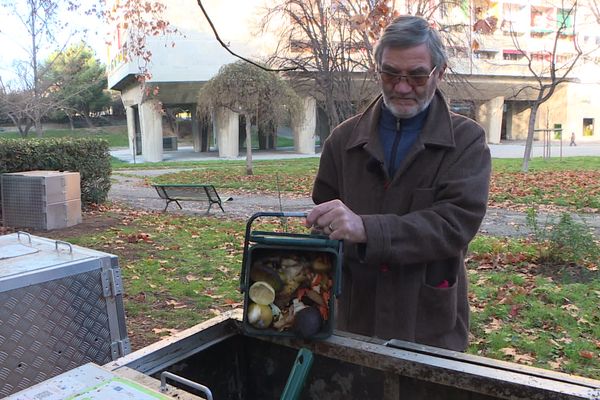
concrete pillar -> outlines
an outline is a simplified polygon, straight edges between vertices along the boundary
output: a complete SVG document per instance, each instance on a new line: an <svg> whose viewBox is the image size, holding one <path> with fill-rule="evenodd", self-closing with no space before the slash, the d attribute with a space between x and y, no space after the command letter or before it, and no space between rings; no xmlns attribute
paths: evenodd
<svg viewBox="0 0 600 400"><path fill-rule="evenodd" d="M511 124L511 138L514 140L524 140L527 138L529 122L531 111L529 107L525 105L515 106L512 113Z"/></svg>
<svg viewBox="0 0 600 400"><path fill-rule="evenodd" d="M129 106L125 106L127 123L128 141L129 145L129 149L134 161L136 157L136 151L134 146L135 142L135 111L133 107Z"/></svg>
<svg viewBox="0 0 600 400"><path fill-rule="evenodd" d="M194 104L191 109L192 134L193 144L193 148L194 152L201 152L201 138L199 126L198 115L196 107L196 104Z"/></svg>
<svg viewBox="0 0 600 400"><path fill-rule="evenodd" d="M219 157L224 158L236 158L239 154L239 115L226 108L219 108L214 112L213 121L213 129L216 136L219 153Z"/></svg>
<svg viewBox="0 0 600 400"><path fill-rule="evenodd" d="M293 127L295 152L302 154L315 154L316 114L316 102L314 98L310 97L306 97L303 99L304 111L304 118L300 123Z"/></svg>
<svg viewBox="0 0 600 400"><path fill-rule="evenodd" d="M488 143L499 144L501 140L501 132L503 111L504 97L497 97L488 101L480 106L477 111L477 118L486 131Z"/></svg>
<svg viewBox="0 0 600 400"><path fill-rule="evenodd" d="M139 105L140 122L142 138L142 155L145 162L159 162L163 160L162 118L160 112L160 103L156 100L148 100Z"/></svg>

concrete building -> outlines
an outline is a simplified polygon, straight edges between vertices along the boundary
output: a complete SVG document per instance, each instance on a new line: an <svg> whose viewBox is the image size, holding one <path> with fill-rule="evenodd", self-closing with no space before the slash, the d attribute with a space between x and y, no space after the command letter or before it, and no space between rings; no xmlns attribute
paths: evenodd
<svg viewBox="0 0 600 400"><path fill-rule="evenodd" d="M431 1L432 18L448 39L451 67L443 88L455 110L470 116L485 126L490 144L504 140L525 139L532 102L539 93L530 87L539 87L539 82L545 82L557 30L562 22L566 28L557 41L556 65L567 65L576 55L576 41L583 51L580 61L547 102L540 107L536 120L537 140L545 137L558 138L560 131L567 141L573 132L577 141L599 141L600 133L595 126L600 117L600 109L594 96L600 89L600 77L596 49L600 41L599 25L583 1L578 4L576 22L569 10L554 5L549 1L512 0L508 1L471 0L460 6L441 5ZM220 66L238 60L219 44L195 0L171 0L167 3L166 18L179 32L168 37L148 37L147 47L153 54L147 66L151 76L143 85L136 79L139 69L139 60L127 60L125 32L116 30L111 50L108 76L109 88L120 91L127 113L131 152L150 162L162 160L164 149L175 149L179 120L172 116L185 114L187 121L180 122L191 131L195 152L218 149L220 158L238 157L239 151L239 119L237 114L225 109L215 111L210 121L200 121L196 115L196 96L201 85L215 75ZM261 0L203 0L204 5L221 37L234 51L252 59L261 59L276 45L273 37L256 36L260 20ZM306 154L314 154L318 112L316 100L307 94L304 101L306 113L305 121L292 128L295 151ZM400 13L411 12L416 2L396 1ZM541 76L540 80L530 69Z"/></svg>
<svg viewBox="0 0 600 400"><path fill-rule="evenodd" d="M600 131L595 129L595 123L600 116L600 110L595 95L600 89L598 47L600 43L600 25L586 1L579 2L576 9L566 8L568 2L510 0L501 1L476 0L471 2L470 13L466 13L459 7L450 7L446 12L446 29L451 30L466 26L470 27L464 41L454 40L449 46L455 77L469 83L455 85L448 91L450 99L460 104L469 103L474 110L474 117L486 127L489 143L498 143L503 139L517 140L526 138L532 101L538 97L540 85L549 83L552 55L555 54L556 76L562 76L566 68L572 65L579 46L582 52L574 67L547 102L543 103L538 112L535 124L538 141L547 135L554 141L562 134L563 140L569 140L573 132L577 141L596 141L600 139ZM561 35L556 34L562 25Z"/></svg>

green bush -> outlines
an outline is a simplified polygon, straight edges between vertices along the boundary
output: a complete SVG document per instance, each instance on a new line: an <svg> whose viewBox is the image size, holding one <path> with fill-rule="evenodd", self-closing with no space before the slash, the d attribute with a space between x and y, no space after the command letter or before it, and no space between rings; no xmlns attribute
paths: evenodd
<svg viewBox="0 0 600 400"><path fill-rule="evenodd" d="M110 162L109 143L103 139L86 138L76 139L62 138L50 139L46 138L42 140L0 139L0 173L29 171L34 170L51 170L79 172L81 179L81 199L84 204L99 203L106 201L110 187L111 166Z"/></svg>
<svg viewBox="0 0 600 400"><path fill-rule="evenodd" d="M600 246L595 240L594 235L590 227L585 224L585 221L580 222L576 221L570 213L562 212L558 218L549 216L546 221L541 225L538 221L536 209L530 208L527 213L527 226L531 229L534 239L539 245L539 255L540 261L556 264L581 263L600 259Z"/></svg>

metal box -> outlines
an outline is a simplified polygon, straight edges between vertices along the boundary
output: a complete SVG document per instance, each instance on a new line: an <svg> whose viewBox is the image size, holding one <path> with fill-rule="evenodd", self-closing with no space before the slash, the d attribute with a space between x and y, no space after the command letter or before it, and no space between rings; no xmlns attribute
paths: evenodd
<svg viewBox="0 0 600 400"><path fill-rule="evenodd" d="M123 302L123 289L117 256L20 232L0 237L0 398L89 362L104 364L130 352L130 347L126 329Z"/></svg>
<svg viewBox="0 0 600 400"><path fill-rule="evenodd" d="M177 151L178 149L178 137L176 136L167 136L163 137L163 150L166 151Z"/></svg>
<svg viewBox="0 0 600 400"><path fill-rule="evenodd" d="M76 172L44 171L31 171L1 174L2 212L5 226L24 227L46 230L57 229L79 224L82 220L81 207L80 173Z"/></svg>
<svg viewBox="0 0 600 400"><path fill-rule="evenodd" d="M334 328L336 297L340 295L342 252L342 242L330 239L324 235L272 232L253 230L252 225L257 218L264 217L288 218L293 217L306 218L306 213L281 213L261 212L253 215L247 222L245 237L240 285L240 289L244 294L244 330L250 336L265 336L300 337L308 339L324 339L331 335ZM273 278L273 272L279 276L286 276L280 288L273 287L276 294L274 304L269 304L274 319L266 326L257 325L253 320L251 307L259 308L252 301L250 292L253 284L262 280L252 273L259 266L263 277L265 271ZM309 331L298 329L293 303L301 300L300 307L316 308L319 313L312 309L313 314L320 315L320 323L318 329ZM296 278L290 279L285 267L301 272L297 276L306 273L307 279L302 278L302 283L294 285L300 281ZM317 272L316 263L327 266L325 271ZM292 279L296 281L292 286L288 286ZM312 300L317 295L318 304ZM291 322L284 324L283 319ZM278 321L277 312L281 313ZM319 289L318 293L312 289Z"/></svg>

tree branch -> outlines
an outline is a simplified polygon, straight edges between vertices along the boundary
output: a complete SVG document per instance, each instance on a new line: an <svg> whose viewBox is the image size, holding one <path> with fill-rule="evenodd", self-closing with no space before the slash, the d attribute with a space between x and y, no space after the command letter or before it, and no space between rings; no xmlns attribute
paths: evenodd
<svg viewBox="0 0 600 400"><path fill-rule="evenodd" d="M216 39L221 45L224 48L232 55L244 61L253 65L266 71L273 72L283 72L295 70L295 68L272 69L259 64L240 55L234 52L223 42L218 33L212 21L204 8L201 0L196 0L202 12L210 26L214 34Z"/></svg>

